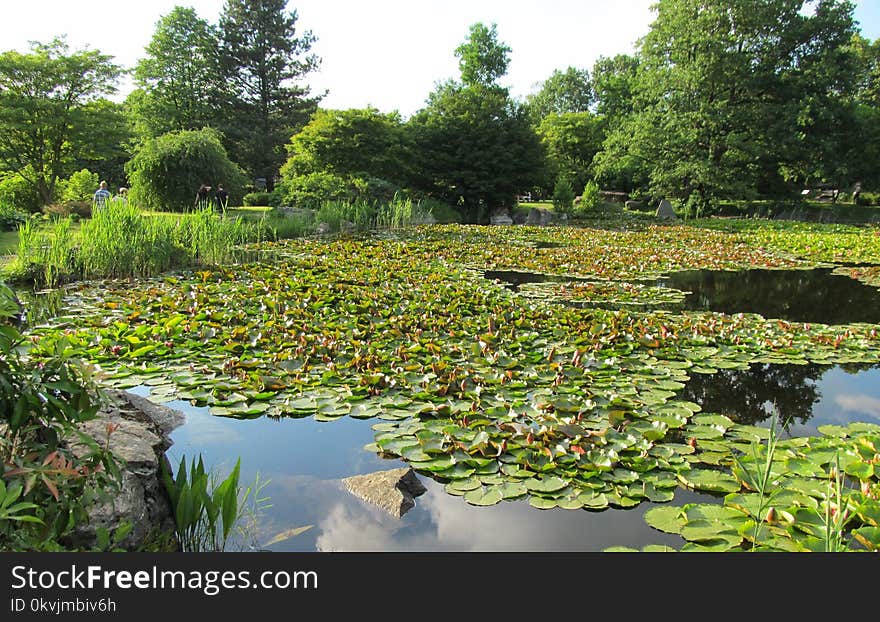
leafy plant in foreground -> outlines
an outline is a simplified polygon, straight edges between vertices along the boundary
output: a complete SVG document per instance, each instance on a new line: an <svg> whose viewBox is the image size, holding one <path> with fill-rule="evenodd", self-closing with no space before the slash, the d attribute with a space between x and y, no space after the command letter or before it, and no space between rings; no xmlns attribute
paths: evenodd
<svg viewBox="0 0 880 622"><path fill-rule="evenodd" d="M181 460L175 477L163 461L162 474L164 484L171 500L179 543L183 552L225 551L236 526L243 532L247 529L240 523L250 514L252 528L260 503L265 503L265 498L256 498L260 489L259 480L253 489L249 487L243 491L239 484L240 458L226 478L217 485L215 473L206 470L201 456L192 460L187 471L185 455ZM253 490L255 507L249 513L246 504Z"/></svg>

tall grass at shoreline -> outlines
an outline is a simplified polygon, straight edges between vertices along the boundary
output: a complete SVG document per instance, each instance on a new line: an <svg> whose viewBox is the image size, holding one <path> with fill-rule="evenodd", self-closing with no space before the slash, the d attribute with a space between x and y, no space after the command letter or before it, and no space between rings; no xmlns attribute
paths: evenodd
<svg viewBox="0 0 880 622"><path fill-rule="evenodd" d="M351 227L359 231L380 228L399 228L418 222L431 213L428 208L410 199L397 196L387 204L327 201L314 215L287 216L276 214L256 220L220 215L209 205L198 206L193 212L148 214L126 200L112 199L104 208L93 210L91 219L82 221L78 231L73 230L71 218L56 218L47 226L40 226L28 221L19 226L19 243L15 258L5 269L5 278L12 281L33 283L35 287L54 287L65 282L82 278L140 278L152 276L174 269L227 264L243 258L247 252L245 245L262 241L301 237L315 233L317 223L326 223L328 232L335 232Z"/></svg>
<svg viewBox="0 0 880 622"><path fill-rule="evenodd" d="M242 244L262 240L266 236L265 227L245 223L239 218L223 218L209 207L185 214L146 215L136 206L124 201L112 200L104 209L94 211L91 220L83 221L77 236L72 232L70 219L56 219L50 226L41 228L27 222L19 227L19 245L15 258L7 268L7 278L14 281L32 282L36 287L54 287L63 282L80 278L136 278L152 276L173 269L228 263L237 260Z"/></svg>

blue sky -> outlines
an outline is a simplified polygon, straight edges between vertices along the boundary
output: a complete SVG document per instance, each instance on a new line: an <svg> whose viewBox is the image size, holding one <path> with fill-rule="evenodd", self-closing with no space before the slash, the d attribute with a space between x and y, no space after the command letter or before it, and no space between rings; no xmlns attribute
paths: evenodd
<svg viewBox="0 0 880 622"><path fill-rule="evenodd" d="M512 48L510 68L503 81L515 96L525 96L555 70L572 66L590 69L598 57L633 52L637 39L646 33L653 18L650 0L308 0L292 0L287 7L298 11L298 26L312 31L318 39L313 49L322 59L321 69L304 80L316 92L330 90L321 105L332 108L356 108L372 105L384 111L398 110L406 116L420 108L437 81L459 76L454 50L466 37L470 25L478 21L497 24L499 38ZM143 54L158 19L177 5L192 6L200 17L216 24L225 0L2 0L3 10L0 37L2 49L27 50L29 40L47 41L65 33L72 48L90 47L114 56L117 63L131 68ZM880 0L858 0L854 15L867 39L880 39ZM131 83L124 82L119 95L127 93Z"/></svg>

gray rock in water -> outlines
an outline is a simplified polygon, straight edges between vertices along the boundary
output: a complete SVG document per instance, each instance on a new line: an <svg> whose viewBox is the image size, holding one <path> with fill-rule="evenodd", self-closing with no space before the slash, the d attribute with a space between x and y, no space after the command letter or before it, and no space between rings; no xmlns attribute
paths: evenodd
<svg viewBox="0 0 880 622"><path fill-rule="evenodd" d="M530 208L525 224L530 225L545 226L553 223L557 216L552 211L538 208Z"/></svg>
<svg viewBox="0 0 880 622"><path fill-rule="evenodd" d="M322 222L317 225L316 229L316 233L320 235L324 235L330 233L331 227L328 223Z"/></svg>
<svg viewBox="0 0 880 622"><path fill-rule="evenodd" d="M492 212L490 219L490 223L493 225L513 225L514 221L508 211L504 209L500 209Z"/></svg>
<svg viewBox="0 0 880 622"><path fill-rule="evenodd" d="M165 452L173 443L168 436L172 430L183 423L184 413L151 402L139 396L122 391L112 391L108 393L112 404L102 407L95 418L80 424L80 430L104 447L109 441L109 449L121 462L122 479L119 490L88 508L89 521L79 525L65 543L71 546L91 549L96 543L96 529L102 526L111 530L126 522L132 523L132 530L118 546L127 550L136 550L143 546L155 531L174 533L174 521L168 496L161 479L161 463L169 467ZM89 450L88 446L78 440L68 443L75 456L83 457ZM115 428L108 436L108 425Z"/></svg>
<svg viewBox="0 0 880 622"><path fill-rule="evenodd" d="M677 216L672 207L671 203L667 200L663 199L658 206L655 215L657 218L670 219L677 219Z"/></svg>
<svg viewBox="0 0 880 622"><path fill-rule="evenodd" d="M426 492L426 488L421 483L412 469L408 467L349 477L342 480L343 484L347 490L356 496L385 510L395 517L400 518L416 504L414 498Z"/></svg>

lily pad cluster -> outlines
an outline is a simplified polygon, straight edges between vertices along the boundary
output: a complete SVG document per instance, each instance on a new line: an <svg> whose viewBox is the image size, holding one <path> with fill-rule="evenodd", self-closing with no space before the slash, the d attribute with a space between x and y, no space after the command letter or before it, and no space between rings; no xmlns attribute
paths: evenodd
<svg viewBox="0 0 880 622"><path fill-rule="evenodd" d="M536 508L598 509L672 500L674 488L683 486L719 494L736 494L742 484L730 470L735 454L761 438L761 428L742 425L677 396L692 374L744 368L755 362L799 364L878 361L880 342L874 324L822 325L769 320L754 314L691 313L641 309L666 294L633 284L679 268L802 267L810 262L763 247L757 234L671 226L643 226L632 230L518 227L468 227L451 225L426 227L354 237L263 244L254 262L136 282L105 282L76 285L66 295L66 314L31 330L34 357L54 350L86 362L107 387L150 386L155 400L186 399L220 416L335 419L346 416L379 420L370 450L397 457L444 483L447 491L476 506L523 498ZM582 307L549 303L543 298L510 291L479 276L486 268L528 270L590 280L570 286ZM592 302L639 302L612 309L593 307Z"/></svg>
<svg viewBox="0 0 880 622"><path fill-rule="evenodd" d="M818 437L789 439L779 443L771 455L770 486L765 493L768 502L762 503L757 491L748 489L745 469L761 468L755 461L767 460L766 451L748 453L731 468L734 479L721 505L705 504L654 507L646 512L645 519L649 525L660 531L681 536L685 542L681 551L716 551L747 550L799 552L876 551L880 548L880 425L854 422L847 427L823 426ZM625 547L612 547L611 551L632 550ZM836 473L838 466L844 473Z"/></svg>

